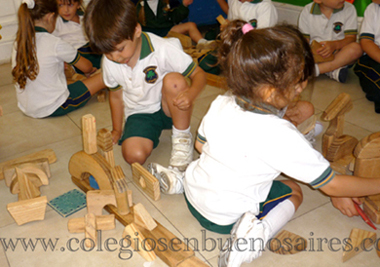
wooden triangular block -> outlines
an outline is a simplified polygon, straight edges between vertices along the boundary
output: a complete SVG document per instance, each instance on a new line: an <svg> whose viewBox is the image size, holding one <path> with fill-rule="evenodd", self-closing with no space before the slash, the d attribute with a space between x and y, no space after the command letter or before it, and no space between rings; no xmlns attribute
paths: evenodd
<svg viewBox="0 0 380 267"><path fill-rule="evenodd" d="M293 254L306 250L307 244L307 243L306 239L305 239L300 236L286 230L283 230L272 239L270 241L270 245L269 243L270 249L271 251L278 254L285 255Z"/></svg>
<svg viewBox="0 0 380 267"><path fill-rule="evenodd" d="M131 242L133 249L139 253L145 260L150 261L154 261L156 257L156 255L153 250L149 244L150 243L145 241L147 240L143 235L140 231L139 231L134 223L131 223L125 227L123 234L123 238L130 241Z"/></svg>
<svg viewBox="0 0 380 267"><path fill-rule="evenodd" d="M356 228L353 228L350 234L350 236L345 247L343 251L343 254L342 261L345 262L358 254L363 251L364 248L367 249L375 243L376 239L376 233Z"/></svg>
<svg viewBox="0 0 380 267"><path fill-rule="evenodd" d="M141 226L150 231L154 229L157 225L153 218L151 216L145 208L141 203L137 203L139 204L134 205L133 209L134 213L134 223Z"/></svg>

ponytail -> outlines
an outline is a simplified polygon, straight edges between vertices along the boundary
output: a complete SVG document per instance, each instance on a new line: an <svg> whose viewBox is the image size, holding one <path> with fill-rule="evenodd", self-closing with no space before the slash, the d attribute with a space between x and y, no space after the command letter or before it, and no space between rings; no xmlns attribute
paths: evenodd
<svg viewBox="0 0 380 267"><path fill-rule="evenodd" d="M140 9L138 15L138 20L141 25L146 26L145 8L144 4L144 0L140 0L139 2L140 6Z"/></svg>

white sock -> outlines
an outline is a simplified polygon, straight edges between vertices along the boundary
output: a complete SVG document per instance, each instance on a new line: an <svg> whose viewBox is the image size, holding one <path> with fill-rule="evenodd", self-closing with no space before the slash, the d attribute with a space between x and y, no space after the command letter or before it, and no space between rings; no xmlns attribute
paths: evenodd
<svg viewBox="0 0 380 267"><path fill-rule="evenodd" d="M319 64L315 64L315 77L318 77L320 75L320 71L318 65Z"/></svg>
<svg viewBox="0 0 380 267"><path fill-rule="evenodd" d="M174 127L174 124L172 127L172 132L173 136L177 136L181 133L190 133L190 125L187 129L183 130L180 130Z"/></svg>
<svg viewBox="0 0 380 267"><path fill-rule="evenodd" d="M201 38L198 42L197 44L207 43L207 40L203 38Z"/></svg>
<svg viewBox="0 0 380 267"><path fill-rule="evenodd" d="M265 240L266 242L271 238L291 219L295 212L295 208L293 203L288 199L285 200L277 205L266 215L264 219L262 219L262 223L264 224L264 228L266 232L266 236L267 240Z"/></svg>

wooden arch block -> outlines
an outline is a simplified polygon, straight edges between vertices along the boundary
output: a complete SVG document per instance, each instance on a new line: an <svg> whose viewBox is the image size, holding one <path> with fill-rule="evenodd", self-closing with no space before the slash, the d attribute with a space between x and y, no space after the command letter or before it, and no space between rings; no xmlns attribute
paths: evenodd
<svg viewBox="0 0 380 267"><path fill-rule="evenodd" d="M105 206L110 204L115 206L116 207L117 206L116 201L115 195L113 190L92 190L87 192L86 196L88 213L92 213L96 216L98 216L102 215L102 211L104 207Z"/></svg>

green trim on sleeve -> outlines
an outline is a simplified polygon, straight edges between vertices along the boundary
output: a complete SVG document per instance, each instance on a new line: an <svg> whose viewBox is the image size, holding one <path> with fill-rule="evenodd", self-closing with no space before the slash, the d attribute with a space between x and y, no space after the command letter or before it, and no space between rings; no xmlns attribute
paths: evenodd
<svg viewBox="0 0 380 267"><path fill-rule="evenodd" d="M188 77L193 73L197 66L195 63L196 62L192 62L188 67L182 74L183 76Z"/></svg>
<svg viewBox="0 0 380 267"><path fill-rule="evenodd" d="M120 85L118 85L115 87L110 88L112 87L107 88L110 90L108 91L117 91L121 89L123 87Z"/></svg>
<svg viewBox="0 0 380 267"><path fill-rule="evenodd" d="M324 186L330 182L335 176L335 172L330 168L332 167L328 167L319 177L310 183L310 184L314 189L318 189Z"/></svg>
<svg viewBox="0 0 380 267"><path fill-rule="evenodd" d="M358 33L356 29L349 29L343 32L345 33L343 34L348 35L357 35L357 33Z"/></svg>
<svg viewBox="0 0 380 267"><path fill-rule="evenodd" d="M310 34L303 34L304 38L311 40L310 39Z"/></svg>
<svg viewBox="0 0 380 267"><path fill-rule="evenodd" d="M375 36L374 34L366 33L362 33L359 38L359 40L366 39L373 41L375 40Z"/></svg>
<svg viewBox="0 0 380 267"><path fill-rule="evenodd" d="M205 144L207 142L206 138L201 135L198 133L197 136L197 141L201 143L201 144Z"/></svg>
<svg viewBox="0 0 380 267"><path fill-rule="evenodd" d="M69 63L67 64L74 65L78 62L81 57L82 56L78 53L80 52L77 52L76 56L72 62L67 62Z"/></svg>

